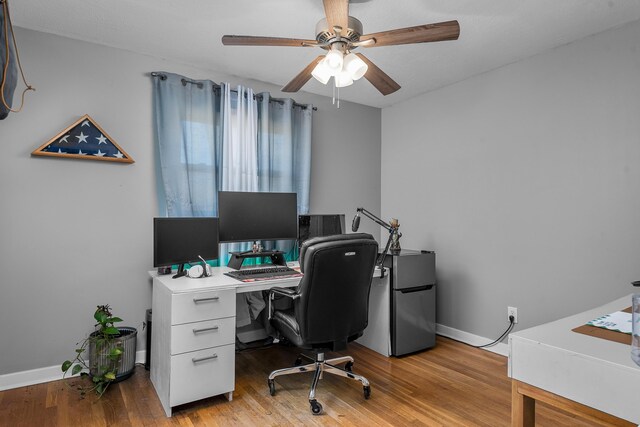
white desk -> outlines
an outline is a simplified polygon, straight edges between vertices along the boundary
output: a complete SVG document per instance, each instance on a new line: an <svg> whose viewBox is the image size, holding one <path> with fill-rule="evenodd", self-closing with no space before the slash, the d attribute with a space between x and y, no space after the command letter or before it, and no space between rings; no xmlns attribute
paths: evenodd
<svg viewBox="0 0 640 427"><path fill-rule="evenodd" d="M640 424L640 395L637 390L640 385L640 367L633 362L630 356L630 346L574 332L573 329L603 315L627 308L632 304L630 295L603 306L569 317L514 333L509 336L509 375L512 379L512 425L535 425L535 401L540 400L575 414L605 425L626 425L622 420ZM611 415L622 419L617 421Z"/></svg>
<svg viewBox="0 0 640 427"><path fill-rule="evenodd" d="M193 279L186 277L172 279L171 275L158 275L154 270L148 273L153 279L153 295L152 304L153 322L151 346L151 380L167 416L171 416L172 407L219 394L226 394L231 401L235 379L236 293L265 290L274 287L295 287L299 282L301 277L244 283L225 275L231 269L227 267L212 268L212 277Z"/></svg>

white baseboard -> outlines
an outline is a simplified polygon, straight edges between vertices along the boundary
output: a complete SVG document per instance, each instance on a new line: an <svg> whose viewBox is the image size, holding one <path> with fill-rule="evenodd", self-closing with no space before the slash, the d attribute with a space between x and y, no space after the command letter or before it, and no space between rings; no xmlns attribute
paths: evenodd
<svg viewBox="0 0 640 427"><path fill-rule="evenodd" d="M8 374L0 375L0 391L58 380L62 379L63 374L59 365ZM441 324L436 324L436 331L437 334L471 345L483 345L492 342L492 340L452 328ZM486 350L504 356L508 356L508 345L504 343L499 343L493 346L484 348ZM146 350L140 350L136 352L136 364L144 364L146 360Z"/></svg>
<svg viewBox="0 0 640 427"><path fill-rule="evenodd" d="M436 324L436 333L443 336L474 346L484 345L492 342L493 340L456 329L440 324ZM483 349L503 356L508 357L508 345L502 342L489 347L484 347Z"/></svg>
<svg viewBox="0 0 640 427"><path fill-rule="evenodd" d="M0 375L0 391L2 391L26 386L59 380L63 378L63 373L61 370L61 365L52 366L8 374ZM146 360L146 350L141 350L136 352L135 364L144 364Z"/></svg>

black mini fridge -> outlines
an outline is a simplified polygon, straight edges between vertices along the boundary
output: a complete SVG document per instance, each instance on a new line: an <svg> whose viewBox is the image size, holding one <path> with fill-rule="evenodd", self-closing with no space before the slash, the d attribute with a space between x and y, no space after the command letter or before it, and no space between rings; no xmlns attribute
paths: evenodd
<svg viewBox="0 0 640 427"><path fill-rule="evenodd" d="M435 252L425 251L402 250L397 254L388 253L384 263L390 270L391 302L391 335L391 355L399 356L430 348L435 346L436 324L436 293Z"/></svg>

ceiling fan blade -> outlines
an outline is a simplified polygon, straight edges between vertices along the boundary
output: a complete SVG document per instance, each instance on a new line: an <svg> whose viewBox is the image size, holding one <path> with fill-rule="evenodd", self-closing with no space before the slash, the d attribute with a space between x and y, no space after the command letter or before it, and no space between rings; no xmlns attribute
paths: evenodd
<svg viewBox="0 0 640 427"><path fill-rule="evenodd" d="M357 53L357 56L367 64L368 69L364 76L371 84L385 96L390 94L400 89L402 87L361 53Z"/></svg>
<svg viewBox="0 0 640 427"><path fill-rule="evenodd" d="M279 46L302 47L315 46L318 44L316 40L309 40L288 38L270 37L255 36L235 35L224 35L222 38L223 45L250 46Z"/></svg>
<svg viewBox="0 0 640 427"><path fill-rule="evenodd" d="M323 0L324 7L325 13L327 19L329 31L333 31L334 26L340 26L345 32L348 27L348 0Z"/></svg>
<svg viewBox="0 0 640 427"><path fill-rule="evenodd" d="M308 65L295 77L286 85L281 89L284 92L296 92L306 84L312 76L312 72L316 66L320 61L324 59L325 55L321 55L316 58Z"/></svg>
<svg viewBox="0 0 640 427"><path fill-rule="evenodd" d="M371 39L375 39L375 44L363 44L362 47L372 47L418 43L433 42L458 39L460 32L459 22L454 20L440 23L429 24L363 35L359 38L361 42Z"/></svg>

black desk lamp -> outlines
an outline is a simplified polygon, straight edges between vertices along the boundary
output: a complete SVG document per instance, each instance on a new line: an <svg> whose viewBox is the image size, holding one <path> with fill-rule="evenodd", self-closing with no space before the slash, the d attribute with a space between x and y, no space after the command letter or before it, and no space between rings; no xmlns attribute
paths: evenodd
<svg viewBox="0 0 640 427"><path fill-rule="evenodd" d="M357 232L360 222L360 214L362 214L386 229L390 233L384 251L379 256L376 265L380 266L381 270L381 277L384 277L385 271L383 263L386 257L387 251L389 251L393 254L400 252L400 238L403 234L399 232L399 224L398 220L394 218L388 223L386 223L367 210L361 207L359 207L356 214L353 219L352 224L352 231Z"/></svg>

